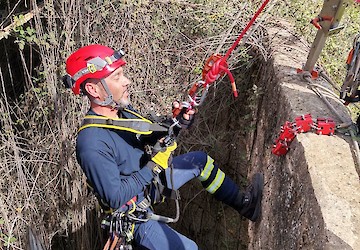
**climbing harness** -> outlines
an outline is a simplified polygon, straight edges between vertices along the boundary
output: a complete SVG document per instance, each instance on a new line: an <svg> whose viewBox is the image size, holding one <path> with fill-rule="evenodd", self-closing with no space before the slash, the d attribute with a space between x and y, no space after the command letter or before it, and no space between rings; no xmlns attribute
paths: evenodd
<svg viewBox="0 0 360 250"><path fill-rule="evenodd" d="M80 132L82 130L89 127L99 127L112 129L123 130L138 134L148 135L155 131L162 132L166 132L169 130L163 126L159 124L153 123L148 120L144 119L128 119L114 118L104 117L93 115L89 115L84 117L83 123L78 131Z"/></svg>
<svg viewBox="0 0 360 250"><path fill-rule="evenodd" d="M93 115L89 115L85 116L81 125L78 131L79 132L84 129L91 127L98 127L119 130L131 132L137 134L137 136L144 135L150 135L155 132L159 132L165 136L165 137L161 146L166 147L171 145L175 142L176 138L176 134L174 130L178 126L178 121L173 120L171 124L164 122L155 123L128 109L123 110L134 115L139 118L134 119L112 118L101 116ZM150 149L152 148L146 147L148 154L151 154Z"/></svg>
<svg viewBox="0 0 360 250"><path fill-rule="evenodd" d="M161 183L166 183L165 176L160 174L154 177L153 182L144 192L144 197L140 202L137 195L134 197L123 206L116 210L112 209L95 191L92 184L87 180L88 189L95 194L100 206L106 217L102 222L102 228L110 233L103 250L113 250L117 249L132 250L131 244L136 224L146 222L150 220L155 220L167 223L173 223L178 221L180 213L179 199L180 199L179 191L166 187ZM174 135L172 129L174 125L170 125L154 123L129 109L123 109L139 118L133 119L112 118L93 115L86 115L79 130L80 131L90 127L96 127L126 131L139 135L148 135L154 132L168 132L167 141L162 144L163 148L171 144L176 144ZM174 199L176 207L176 216L172 218L165 216L155 214L150 209L150 205L163 202L165 198ZM152 150L150 145L145 145L145 152L150 155ZM171 171L171 183L173 183ZM173 171L171 166L168 167Z"/></svg>
<svg viewBox="0 0 360 250"><path fill-rule="evenodd" d="M202 104L208 92L209 86L213 83L220 77L227 75L229 78L231 84L234 97L238 97L238 94L234 78L230 70L229 71L227 60L233 51L237 46L243 37L249 29L266 6L270 0L265 0L248 23L240 34L236 40L228 50L224 56L219 54L215 54L211 55L209 59L207 59L204 65L202 72L202 80L195 82L191 88L188 93L189 102L183 102L182 106L189 110L193 108ZM173 117L175 117L182 111L178 109L173 109Z"/></svg>
<svg viewBox="0 0 360 250"><path fill-rule="evenodd" d="M166 223L173 223L177 222L180 216L180 208L179 204L180 196L179 191L168 188L162 184L159 176L154 176L152 189L147 188L145 192L145 197L140 201L138 200L138 196L135 196L124 205L116 210L112 209L93 189L91 184L88 180L87 182L89 190L93 192L98 200L100 207L106 216L101 223L101 228L107 232L108 232L108 239L103 249L104 250L111 250L118 249L131 250L132 246L131 243L134 237L134 232L136 224L143 223L150 220L154 220ZM152 204L163 202L166 199L174 199L176 207L176 214L174 218L160 215L153 213L150 209ZM149 198L151 193L154 198Z"/></svg>
<svg viewBox="0 0 360 250"><path fill-rule="evenodd" d="M349 53L346 63L347 65L347 74L344 82L341 88L340 93L340 98L346 102L343 104L347 105L352 102L356 102L360 101L360 92L358 89L360 82L360 33L354 39L353 46Z"/></svg>
<svg viewBox="0 0 360 250"><path fill-rule="evenodd" d="M332 119L328 118L317 118L316 122L313 121L311 114L307 114L305 115L299 116L295 118L295 122L286 121L282 127L281 125L281 131L279 136L276 140L273 147L272 152L275 155L279 156L284 155L289 151L289 147L292 141L293 141L297 134L302 133L308 132L314 130L316 134L321 135L334 135L335 131L335 123Z"/></svg>
<svg viewBox="0 0 360 250"><path fill-rule="evenodd" d="M101 228L109 232L109 237L103 249L105 250L122 249L132 249L131 241L132 241L135 228L135 223L144 222L142 221L146 220L147 209L150 205L150 201L146 198L140 203L136 204L133 198L125 205L109 215L101 222Z"/></svg>
<svg viewBox="0 0 360 250"><path fill-rule="evenodd" d="M134 237L134 233L136 224L143 223L150 220L154 220L166 223L174 223L178 221L180 213L179 199L180 199L178 190L171 190L163 186L159 180L154 180L160 188L159 194L164 197L161 199L170 198L175 200L176 208L176 216L172 218L165 216L155 214L149 209L152 203L152 201L148 195L140 202L136 202L136 196L123 206L115 211L113 211L107 215L101 224L102 229L108 232L108 239L103 249L104 250L122 249L127 250L133 249L131 243Z"/></svg>
<svg viewBox="0 0 360 250"><path fill-rule="evenodd" d="M136 203L132 201L129 209L125 210L122 207L106 217L101 223L101 228L109 232L109 236L103 250L107 250L120 249L129 250L133 249L131 243L134 237L134 233L136 224L143 223L152 220L160 221L165 223L169 223L176 222L179 217L179 212L180 210L178 200L176 200L176 218L171 218L155 214L149 211L150 204L150 199L145 199L140 203L136 204Z"/></svg>

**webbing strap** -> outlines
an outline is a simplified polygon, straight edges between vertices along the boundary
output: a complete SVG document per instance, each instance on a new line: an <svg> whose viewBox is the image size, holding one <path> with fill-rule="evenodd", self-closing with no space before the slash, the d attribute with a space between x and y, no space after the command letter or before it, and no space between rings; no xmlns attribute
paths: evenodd
<svg viewBox="0 0 360 250"><path fill-rule="evenodd" d="M85 116L85 117L79 130L80 131L86 128L91 127L98 127L114 129L127 131L132 132L138 134L143 134L148 135L155 131L160 132L167 132L169 129L156 123L151 123L150 121L143 119L116 119L107 117L95 116Z"/></svg>
<svg viewBox="0 0 360 250"><path fill-rule="evenodd" d="M180 198L180 194L179 190L177 190L169 188L162 184L163 182L166 183L166 181L165 179L161 180L159 176L155 176L154 178L154 182L153 182L155 186L158 190L161 195L167 198L169 198L175 200L179 200ZM162 177L165 178L165 176Z"/></svg>
<svg viewBox="0 0 360 250"><path fill-rule="evenodd" d="M96 197L100 206L103 211L104 214L111 214L116 211L115 209L111 208L109 204L106 203L94 189L92 185L89 180L86 180L87 186L89 191L93 193ZM151 201L149 196L145 194L145 196L143 200L137 203L135 208L139 208L144 210L151 206ZM134 197L121 207L120 209L124 209L126 205L127 206L130 207L134 205L138 200L138 196L134 196Z"/></svg>

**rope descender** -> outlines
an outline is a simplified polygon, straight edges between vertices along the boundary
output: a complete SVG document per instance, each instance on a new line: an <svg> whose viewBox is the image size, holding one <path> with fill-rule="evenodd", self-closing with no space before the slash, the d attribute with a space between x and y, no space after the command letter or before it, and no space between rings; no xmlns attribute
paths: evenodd
<svg viewBox="0 0 360 250"><path fill-rule="evenodd" d="M238 93L236 87L235 81L233 76L228 67L225 57L223 57L219 54L213 54L205 63L202 73L202 78L204 82L205 80L205 85L211 84L219 78L227 74L231 83L233 94L235 98L238 97Z"/></svg>
<svg viewBox="0 0 360 250"><path fill-rule="evenodd" d="M188 93L189 102L182 102L182 106L190 110L196 107L201 105L204 101L208 92L210 84L214 83L218 78L227 74L231 82L232 89L233 91L234 97L238 97L238 93L236 87L234 78L230 71L226 62L221 55L217 54L213 54L206 62L202 71L202 80L196 81L190 89ZM173 112L173 117L176 117L181 111L176 109Z"/></svg>
<svg viewBox="0 0 360 250"><path fill-rule="evenodd" d="M234 78L231 73L226 62L220 54L214 54L206 61L202 71L202 80L196 82L191 88L188 93L189 98L190 102L190 106L198 106L203 103L208 92L209 86L219 78L227 74L231 82L232 87L234 96L235 97L239 96L237 92Z"/></svg>

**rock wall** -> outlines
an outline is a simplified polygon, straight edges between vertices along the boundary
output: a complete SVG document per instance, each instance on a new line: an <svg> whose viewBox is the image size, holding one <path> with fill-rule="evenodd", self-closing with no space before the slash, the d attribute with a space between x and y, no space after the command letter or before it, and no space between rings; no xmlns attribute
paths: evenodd
<svg viewBox="0 0 360 250"><path fill-rule="evenodd" d="M318 117L328 117L334 119L337 124L342 123L315 93L307 87L307 83L296 72L296 68L301 68L306 59L309 49L303 41L293 35L288 25L280 22L270 24L268 30L272 53L271 60L262 63L263 73L260 77L258 85L265 93L263 97L259 102L255 122L256 130L249 135L248 151L252 166L250 174L257 171L264 172L265 179L262 219L256 223L249 223L249 249L360 249L360 192L359 176L356 170L354 154L349 137L338 133L333 136L318 135L312 132L297 135L290 147L290 151L284 156L279 157L271 154L272 144L279 134L281 125L286 121L294 121L296 116L310 113L314 119ZM334 96L325 91L327 98L344 120L349 121L350 115L344 106L336 100ZM326 82L320 78L315 82L326 87Z"/></svg>

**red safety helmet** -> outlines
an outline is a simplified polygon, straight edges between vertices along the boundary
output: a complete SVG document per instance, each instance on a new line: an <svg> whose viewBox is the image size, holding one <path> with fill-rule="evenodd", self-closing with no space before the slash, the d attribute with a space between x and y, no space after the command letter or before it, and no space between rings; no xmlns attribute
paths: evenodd
<svg viewBox="0 0 360 250"><path fill-rule="evenodd" d="M68 74L64 76L63 80L66 87L71 88L75 95L80 94L80 86L85 80L90 79L103 79L109 75L118 68L126 64L126 62L120 58L124 57L124 53L122 50L116 51L106 46L94 44L83 47L79 49L70 55L66 62L66 70Z"/></svg>

